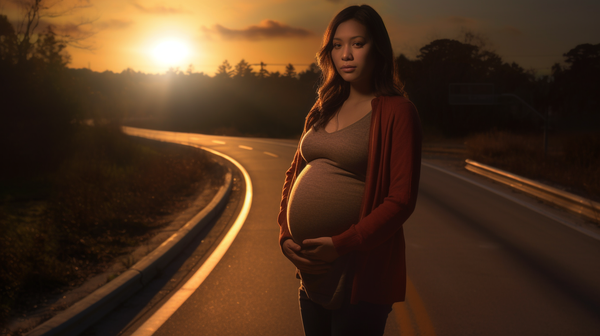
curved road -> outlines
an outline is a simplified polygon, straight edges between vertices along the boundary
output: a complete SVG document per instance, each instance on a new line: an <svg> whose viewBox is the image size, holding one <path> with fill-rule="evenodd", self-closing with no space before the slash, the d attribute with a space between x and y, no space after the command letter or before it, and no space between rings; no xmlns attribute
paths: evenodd
<svg viewBox="0 0 600 336"><path fill-rule="evenodd" d="M452 174L424 160L419 198L415 212L405 225L409 282L407 303L396 304L388 320L387 335L600 335L600 242L543 215L546 211L567 221L580 221L575 217L548 207L521 195L515 195L507 188L470 173L456 171ZM247 171L252 181L253 199L247 220L228 251L203 283L153 335L303 335L296 296L299 282L294 278L294 268L280 252L277 240L279 230L275 221L284 174L292 159L296 145L295 141L212 136L130 129L127 133L181 143L192 143L221 152L238 161ZM480 184L497 191L491 193ZM136 330L126 330L122 334L130 334Z"/></svg>

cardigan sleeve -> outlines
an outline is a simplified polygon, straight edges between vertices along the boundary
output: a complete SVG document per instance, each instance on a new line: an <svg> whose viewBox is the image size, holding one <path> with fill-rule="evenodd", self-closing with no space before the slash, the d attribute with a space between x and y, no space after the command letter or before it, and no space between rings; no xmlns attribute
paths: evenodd
<svg viewBox="0 0 600 336"><path fill-rule="evenodd" d="M381 114L381 126L377 137L382 137L377 144L377 155L372 165L370 174L378 174L371 177L371 183L378 184L370 188L371 192L365 195L369 208L366 216L362 217L359 222L340 234L332 237L333 243L339 255L343 255L354 250L367 251L376 247L394 235L402 226L412 213L415 207L420 176L421 154L421 126L417 111L413 104L406 99L403 103L387 104L383 108L392 109Z"/></svg>

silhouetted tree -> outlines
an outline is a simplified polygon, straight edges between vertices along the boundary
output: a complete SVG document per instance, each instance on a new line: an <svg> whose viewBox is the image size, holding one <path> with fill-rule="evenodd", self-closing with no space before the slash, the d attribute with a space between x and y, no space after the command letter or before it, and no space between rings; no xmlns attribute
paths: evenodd
<svg viewBox="0 0 600 336"><path fill-rule="evenodd" d="M436 125L447 132L457 133L494 126L499 127L508 122L509 113L496 106L452 106L448 104L449 84L454 83L494 83L495 93L517 93L532 105L531 87L533 83L533 76L514 63L510 64L503 62L501 57L492 51L480 49L478 46L449 39L435 40L421 48L416 60L410 60L403 55L396 57L397 70L408 94L418 107L425 123ZM472 40L481 45L486 46L481 37L476 38L466 34L465 39Z"/></svg>
<svg viewBox="0 0 600 336"><path fill-rule="evenodd" d="M290 78L295 78L296 74L295 67L290 63L286 66L284 76Z"/></svg>
<svg viewBox="0 0 600 336"><path fill-rule="evenodd" d="M313 85L317 86L321 75L321 71L317 64L313 62L309 66L306 70L299 73L298 76L299 80L305 82L313 83Z"/></svg>
<svg viewBox="0 0 600 336"><path fill-rule="evenodd" d="M8 20L7 15L0 15L0 62L6 66L12 64L16 63L17 47L17 36L13 27Z"/></svg>
<svg viewBox="0 0 600 336"><path fill-rule="evenodd" d="M57 1L37 0L17 0L13 1L20 6L24 14L21 22L16 30L17 34L17 62L22 63L29 59L33 54L39 35L37 31L41 20L46 17L53 18L72 14L79 9L91 7L92 5L87 1L79 1L65 9L59 10L53 10L54 6L58 3ZM64 34L60 36L60 40L67 44L86 49L92 49L91 45L84 45L82 42L96 33L82 29L78 29L76 35L70 34ZM91 20L82 19L74 25L81 27L94 21L95 20Z"/></svg>
<svg viewBox="0 0 600 336"><path fill-rule="evenodd" d="M599 114L600 108L600 43L598 44L581 44L564 54L566 66L556 63L552 68L552 74L554 78L553 93L553 105L564 114L581 114L590 113Z"/></svg>
<svg viewBox="0 0 600 336"><path fill-rule="evenodd" d="M215 76L219 78L230 78L233 74L233 72L232 67L228 61L229 60L224 60L222 64L218 67Z"/></svg>
<svg viewBox="0 0 600 336"><path fill-rule="evenodd" d="M476 46L479 50L483 51L487 51L490 43L488 38L482 34L469 29L462 29L460 35L459 40L462 40L462 43Z"/></svg>
<svg viewBox="0 0 600 336"><path fill-rule="evenodd" d="M180 67L168 67L170 68L166 71L166 75L169 77L180 75L181 75L185 74L178 68Z"/></svg>
<svg viewBox="0 0 600 336"><path fill-rule="evenodd" d="M71 59L70 55L65 51L66 45L63 41L57 39L55 34L51 26L48 26L44 34L40 38L36 44L35 53L33 57L45 64L50 68L57 69L65 69L68 64L70 63Z"/></svg>
<svg viewBox="0 0 600 336"><path fill-rule="evenodd" d="M81 102L87 94L85 88L74 83L66 70L71 58L65 50L66 42L55 34L52 26L47 26L43 33L36 32L40 17L44 16L43 11L48 10L43 1L38 0L27 2L26 13L21 31L11 28L6 16L0 16L0 60L0 102L2 102L0 120L0 150L12 159L13 163L3 168L10 170L5 176L21 175L54 167L59 163L65 153L64 148L82 115Z"/></svg>
<svg viewBox="0 0 600 336"><path fill-rule="evenodd" d="M258 73L258 77L262 79L263 78L267 77L269 74L269 73L266 69L267 64L266 64L261 61L260 65L261 67Z"/></svg>
<svg viewBox="0 0 600 336"><path fill-rule="evenodd" d="M251 65L243 59L239 62L239 63L235 65L234 69L234 73L233 77L240 78L248 78L256 76Z"/></svg>

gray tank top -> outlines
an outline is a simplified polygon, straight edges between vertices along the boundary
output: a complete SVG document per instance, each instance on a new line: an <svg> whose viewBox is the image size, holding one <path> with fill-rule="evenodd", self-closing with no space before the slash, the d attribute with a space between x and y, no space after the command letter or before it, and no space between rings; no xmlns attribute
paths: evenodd
<svg viewBox="0 0 600 336"><path fill-rule="evenodd" d="M300 144L300 151L307 164L295 182L291 192L287 210L289 230L295 242L301 244L304 239L322 237L329 237L339 234L358 222L366 175L371 111L358 121L340 130L330 133L326 132L323 127L318 130L310 129L304 136ZM317 275L301 274L302 283L309 297L314 301L328 308L334 308L341 303L344 286L344 278L347 268L349 256L344 256L335 261L333 266L328 273Z"/></svg>

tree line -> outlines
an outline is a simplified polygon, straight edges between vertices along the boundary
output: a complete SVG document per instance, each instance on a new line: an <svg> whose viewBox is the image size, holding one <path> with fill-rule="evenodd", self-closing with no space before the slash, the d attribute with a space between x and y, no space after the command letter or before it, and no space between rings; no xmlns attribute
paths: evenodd
<svg viewBox="0 0 600 336"><path fill-rule="evenodd" d="M600 73L600 45L582 44L565 53L565 62L554 64L551 75L537 76L533 70L527 70L515 63L504 62L499 55L473 40L467 32L463 41L448 39L438 39L422 47L414 60L402 54L396 58L397 68L410 99L415 102L426 127L435 128L449 135L466 133L494 128L519 130L538 129L542 122L538 115L529 111L524 102L554 121L554 126L587 127L599 118L600 83L596 79ZM118 74L110 72L98 73L83 69L69 70L98 100L92 105L106 116L109 110L112 118L120 117L121 122L148 127L219 134L282 137L298 136L302 130L304 117L314 102L320 78L320 70L315 63L299 72L289 63L283 73L267 71L264 62L257 70L243 59L233 66L226 60L218 67L214 76L193 72L189 67L186 73L173 68L161 75L146 74L128 69ZM449 88L452 83L492 83L496 94L509 93L517 95L522 101L504 97L492 105L470 106L450 105L448 101Z"/></svg>

